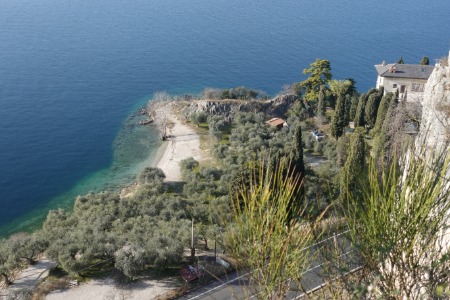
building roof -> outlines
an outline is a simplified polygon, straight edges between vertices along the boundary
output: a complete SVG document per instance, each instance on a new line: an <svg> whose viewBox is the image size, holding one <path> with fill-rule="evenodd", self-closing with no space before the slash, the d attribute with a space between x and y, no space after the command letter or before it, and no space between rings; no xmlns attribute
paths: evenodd
<svg viewBox="0 0 450 300"><path fill-rule="evenodd" d="M280 118L273 118L265 122L267 124L272 126L276 126L283 125L286 121Z"/></svg>
<svg viewBox="0 0 450 300"><path fill-rule="evenodd" d="M404 78L423 79L427 80L431 74L434 69L434 66L424 65L400 64L394 63L396 64L385 64L375 65L375 69L376 69L379 76L384 77Z"/></svg>

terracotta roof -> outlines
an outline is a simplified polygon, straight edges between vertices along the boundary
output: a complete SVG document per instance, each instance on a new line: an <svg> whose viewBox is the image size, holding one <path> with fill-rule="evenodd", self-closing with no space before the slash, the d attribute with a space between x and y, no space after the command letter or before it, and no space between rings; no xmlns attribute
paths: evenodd
<svg viewBox="0 0 450 300"><path fill-rule="evenodd" d="M424 65L401 64L397 64L375 65L375 69L376 69L379 76L386 77L403 78L424 79L428 79L434 69L434 66Z"/></svg>
<svg viewBox="0 0 450 300"><path fill-rule="evenodd" d="M272 126L277 126L281 125L285 123L285 120L284 120L280 118L273 118L269 120L264 123L271 125Z"/></svg>

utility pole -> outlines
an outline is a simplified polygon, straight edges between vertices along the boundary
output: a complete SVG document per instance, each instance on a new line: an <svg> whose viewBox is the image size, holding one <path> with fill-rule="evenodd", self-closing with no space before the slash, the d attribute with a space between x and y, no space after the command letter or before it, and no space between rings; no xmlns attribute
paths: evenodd
<svg viewBox="0 0 450 300"><path fill-rule="evenodd" d="M194 218L192 218L191 236L191 258L192 262L194 262L195 256L194 238Z"/></svg>

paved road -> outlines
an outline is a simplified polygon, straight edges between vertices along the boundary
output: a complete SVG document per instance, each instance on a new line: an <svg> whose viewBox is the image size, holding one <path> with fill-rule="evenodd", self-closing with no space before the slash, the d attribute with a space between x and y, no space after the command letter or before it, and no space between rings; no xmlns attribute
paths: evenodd
<svg viewBox="0 0 450 300"><path fill-rule="evenodd" d="M327 281L332 279L334 271L339 270L344 273L352 271L358 268L357 260L349 242L342 234L334 238L332 237L314 245L315 258L309 269L304 271L301 283L301 288L292 284L290 286L290 292L286 295L286 299L300 299L305 295L305 291L309 293L321 287ZM250 273L239 274L238 271L221 278L217 281L205 286L179 298L181 300L195 300L193 299L212 300L247 299L257 299L257 295L259 291L258 287L249 283ZM335 255L331 263L329 258L331 255Z"/></svg>

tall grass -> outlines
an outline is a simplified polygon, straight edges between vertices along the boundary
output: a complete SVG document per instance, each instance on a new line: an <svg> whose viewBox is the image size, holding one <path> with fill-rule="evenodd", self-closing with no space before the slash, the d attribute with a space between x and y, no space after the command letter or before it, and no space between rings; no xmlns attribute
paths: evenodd
<svg viewBox="0 0 450 300"><path fill-rule="evenodd" d="M248 285L250 293L261 299L283 299L285 294L293 287L301 288L300 282L302 273L314 259L314 255L309 247L314 241L315 224L300 218L304 213L307 207L299 193L302 182L298 182L300 178L286 171L290 166L289 161L283 160L272 169L262 162L248 164L250 168L249 176L237 190L232 202L233 218L232 222L228 224L228 230L225 238L225 242L231 255L237 259L239 271L250 272L246 275L250 278Z"/></svg>
<svg viewBox="0 0 450 300"><path fill-rule="evenodd" d="M356 189L349 189L349 195L342 203L342 210L350 230L350 237L364 267L364 271L359 279L365 288L365 297L393 299L416 299L441 297L448 288L448 272L450 265L448 253L450 249L448 230L450 199L449 178L448 180L450 156L447 150L439 153L422 147L418 150L410 152L387 167L377 171L377 165L372 161L366 176L362 176L357 182Z"/></svg>

